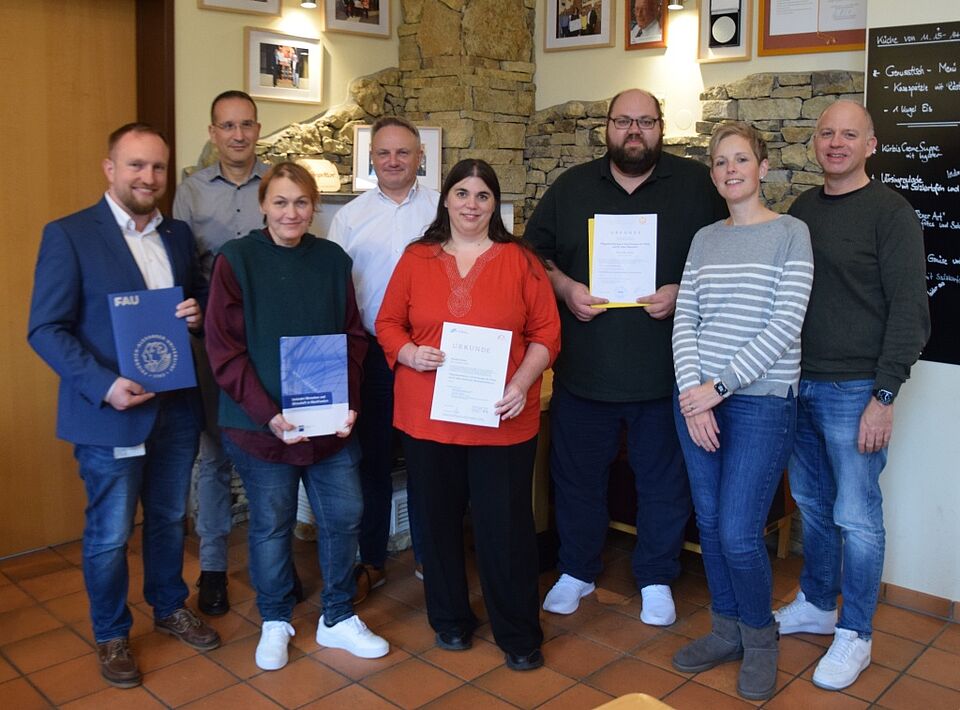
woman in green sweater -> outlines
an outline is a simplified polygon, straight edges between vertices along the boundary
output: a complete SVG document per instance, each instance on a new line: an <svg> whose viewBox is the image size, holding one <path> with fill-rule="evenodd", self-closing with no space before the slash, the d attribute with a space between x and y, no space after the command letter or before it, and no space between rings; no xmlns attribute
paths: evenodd
<svg viewBox="0 0 960 710"><path fill-rule="evenodd" d="M206 323L206 344L215 378L226 396L220 396L219 420L225 449L242 478L249 501L249 568L263 624L255 659L260 669L277 670L287 664L287 645L294 632L290 622L294 601L290 535L295 524L299 483L302 479L318 524L317 549L324 585L321 597L324 609L317 628L317 643L329 647L342 648L359 657L376 658L388 653L388 642L372 633L353 612L352 601L355 589L353 570L362 505L358 467L359 449L351 431L357 415L362 362L367 347L351 280L351 260L337 245L307 233L320 198L313 178L303 167L289 162L275 165L262 178L258 194L265 227L224 245L213 266ZM284 438L295 427L281 414L280 337L346 333L350 413L337 434L313 437Z"/></svg>

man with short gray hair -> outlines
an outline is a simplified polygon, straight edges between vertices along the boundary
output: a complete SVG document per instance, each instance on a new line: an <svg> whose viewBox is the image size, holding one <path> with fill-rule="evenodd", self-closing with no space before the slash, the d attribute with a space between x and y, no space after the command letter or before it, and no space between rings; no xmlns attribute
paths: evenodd
<svg viewBox="0 0 960 710"><path fill-rule="evenodd" d="M385 570L393 489L391 476L395 438L393 426L393 374L375 337L375 322L388 282L407 244L420 237L436 216L440 193L417 182L417 176L424 156L418 129L407 119L385 115L372 125L370 157L378 182L376 187L359 196L338 211L331 226L328 238L341 246L353 260L353 278L363 325L368 334L369 346L364 363L364 377L361 390L362 410L357 426L362 455L360 469L364 506L359 539L361 565L357 565L357 604L373 589L386 583ZM407 495L407 509L415 557L420 537L420 526L412 495Z"/></svg>

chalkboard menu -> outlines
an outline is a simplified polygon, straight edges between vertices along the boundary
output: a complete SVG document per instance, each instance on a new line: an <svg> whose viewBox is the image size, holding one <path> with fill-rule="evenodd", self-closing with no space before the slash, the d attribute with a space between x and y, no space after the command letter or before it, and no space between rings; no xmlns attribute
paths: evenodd
<svg viewBox="0 0 960 710"><path fill-rule="evenodd" d="M932 322L932 334L921 359L960 365L960 22L943 23L868 29L866 103L874 119L878 142L876 155L867 163L872 176L896 189L913 205L924 228L927 265L927 286Z"/></svg>

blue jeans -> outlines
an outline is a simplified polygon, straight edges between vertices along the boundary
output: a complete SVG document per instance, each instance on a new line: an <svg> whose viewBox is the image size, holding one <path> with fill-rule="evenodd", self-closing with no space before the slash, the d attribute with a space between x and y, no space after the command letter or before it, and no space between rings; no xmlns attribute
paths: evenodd
<svg viewBox="0 0 960 710"><path fill-rule="evenodd" d="M142 551L144 570L144 597L153 608L155 619L165 618L184 605L189 591L182 577L185 520L191 469L196 455L199 429L185 396L171 395L159 408L155 424L145 444L146 456L116 459L112 447L78 444L73 448L87 495L82 552L84 576L95 640L99 643L128 635L133 619L127 605L128 578L127 543L132 532L138 498L143 506Z"/></svg>
<svg viewBox="0 0 960 710"><path fill-rule="evenodd" d="M576 397L556 381L550 407L551 429L551 474L554 485L556 522L560 543L558 570L583 581L593 582L602 569L601 556L609 523L608 498L609 466L616 458L620 446L622 425L626 427L629 465L634 474L637 497L637 539L632 560L633 571L638 587L654 584L671 584L681 572L679 557L691 508L689 486L672 416L671 397L641 402L610 403Z"/></svg>
<svg viewBox="0 0 960 710"><path fill-rule="evenodd" d="M837 626L858 632L862 638L870 638L880 585L885 549L885 534L879 478L887 459L886 449L870 454L859 454L857 443L861 415L872 396L873 380L824 382L804 379L800 381L796 443L789 467L792 494L799 507L803 521L804 563L800 584L806 599L822 610L836 609L838 594L843 593L843 604Z"/></svg>
<svg viewBox="0 0 960 710"><path fill-rule="evenodd" d="M763 532L771 504L793 446L796 421L796 401L792 394L787 397L734 395L714 408L719 434L720 447L714 452L707 452L693 442L675 396L674 417L688 472L713 612L736 619L753 628L763 628L773 623L771 608L772 584L770 561L764 542Z"/></svg>
<svg viewBox="0 0 960 710"><path fill-rule="evenodd" d="M361 387L362 414L357 423L357 433L362 453L360 471L364 508L360 529L359 544L361 561L382 569L386 562L393 491L393 454L397 439L393 425L394 393L394 376L387 363L382 349L374 337L368 336L369 345L364 363L364 375ZM407 508L412 544L416 560L419 564L422 535L417 499L414 493L415 479L407 474Z"/></svg>
<svg viewBox="0 0 960 710"><path fill-rule="evenodd" d="M246 453L224 434L224 448L242 478L249 502L249 519L248 528L250 577L257 594L258 609L264 621L290 620L294 604L291 538L296 519L298 487L302 477L316 520L318 558L324 585L321 596L325 621L332 625L353 614L352 598L355 592L354 565L359 525L363 504L358 472L359 450L355 437L351 437L343 449L309 466L301 466L265 461Z"/></svg>
<svg viewBox="0 0 960 710"><path fill-rule="evenodd" d="M197 503L196 531L200 539L199 554L201 571L225 571L229 568L227 559L229 536L232 525L232 507L231 484L233 468L220 443L219 438L205 431L201 433L196 479Z"/></svg>

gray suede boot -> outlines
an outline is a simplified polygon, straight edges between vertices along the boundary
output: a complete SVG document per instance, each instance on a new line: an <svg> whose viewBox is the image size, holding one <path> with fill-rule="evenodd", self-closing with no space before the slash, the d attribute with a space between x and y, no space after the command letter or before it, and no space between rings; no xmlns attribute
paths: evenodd
<svg viewBox="0 0 960 710"><path fill-rule="evenodd" d="M739 674L737 689L739 695L750 700L764 700L773 696L776 686L779 636L777 621L763 628L756 629L740 623L739 627L743 646L743 660Z"/></svg>
<svg viewBox="0 0 960 710"><path fill-rule="evenodd" d="M697 673L708 670L719 664L737 660L743 657L743 647L741 643L740 630L736 619L712 613L712 632L708 635L697 639L678 650L672 660L672 666L683 673Z"/></svg>

